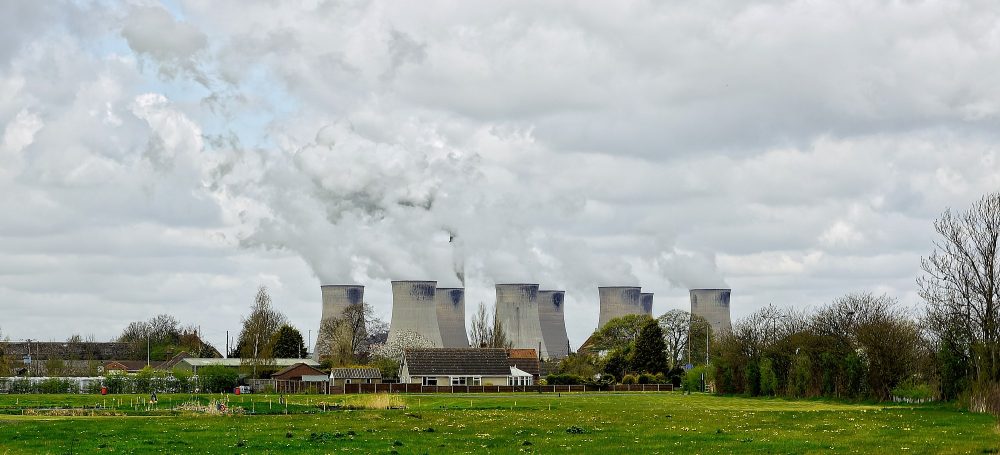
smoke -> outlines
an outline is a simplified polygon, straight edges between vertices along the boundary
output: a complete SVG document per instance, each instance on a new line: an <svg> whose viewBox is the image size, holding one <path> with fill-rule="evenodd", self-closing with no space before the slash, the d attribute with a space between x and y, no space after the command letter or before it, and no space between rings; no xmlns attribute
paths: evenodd
<svg viewBox="0 0 1000 455"><path fill-rule="evenodd" d="M672 286L689 289L704 288L725 288L729 287L716 265L714 255L704 253L680 250L674 247L673 251L663 252L654 259L653 264L658 273L669 281Z"/></svg>

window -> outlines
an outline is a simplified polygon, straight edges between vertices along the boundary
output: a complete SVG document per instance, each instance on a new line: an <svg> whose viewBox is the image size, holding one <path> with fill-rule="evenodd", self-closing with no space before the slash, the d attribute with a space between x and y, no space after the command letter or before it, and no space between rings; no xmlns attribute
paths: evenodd
<svg viewBox="0 0 1000 455"><path fill-rule="evenodd" d="M477 386L481 385L482 381L481 376L451 376L451 385L454 386L472 385Z"/></svg>
<svg viewBox="0 0 1000 455"><path fill-rule="evenodd" d="M349 378L345 378L344 383L347 384L351 384L352 382L353 381Z"/></svg>
<svg viewBox="0 0 1000 455"><path fill-rule="evenodd" d="M524 386L533 385L533 376L509 376L508 379L508 385L517 386Z"/></svg>
<svg viewBox="0 0 1000 455"><path fill-rule="evenodd" d="M422 385L434 385L434 386L438 385L437 382L437 378L435 377L423 377L422 380Z"/></svg>

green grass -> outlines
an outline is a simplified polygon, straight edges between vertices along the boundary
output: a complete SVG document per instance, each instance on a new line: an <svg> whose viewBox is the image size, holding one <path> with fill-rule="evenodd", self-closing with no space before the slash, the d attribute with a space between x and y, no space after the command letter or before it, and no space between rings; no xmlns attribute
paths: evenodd
<svg viewBox="0 0 1000 455"><path fill-rule="evenodd" d="M161 396L156 410L134 409L127 395L118 409L94 410L94 414L119 413L125 416L20 416L19 407L92 407L105 404L103 397L82 395L0 396L0 432L0 453L146 453L150 452L231 453L293 452L302 453L560 453L782 453L997 453L1000 441L995 417L961 412L948 405L863 405L816 401L794 401L664 393L536 395L538 394L405 395L406 410L334 410L333 405L361 405L365 396L289 396L289 416L277 404L277 397L260 395L230 396L230 406L241 406L267 415L211 416L168 409L193 397L189 395ZM196 398L204 403L219 396L201 395Z"/></svg>

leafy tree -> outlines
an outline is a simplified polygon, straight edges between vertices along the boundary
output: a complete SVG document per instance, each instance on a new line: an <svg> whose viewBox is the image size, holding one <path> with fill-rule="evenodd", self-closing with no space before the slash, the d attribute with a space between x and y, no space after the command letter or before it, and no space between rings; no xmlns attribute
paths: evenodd
<svg viewBox="0 0 1000 455"><path fill-rule="evenodd" d="M706 360L708 347L712 338L712 328L710 323L703 317L699 315L691 315L687 346L688 350L687 354L688 362L693 365L704 365Z"/></svg>
<svg viewBox="0 0 1000 455"><path fill-rule="evenodd" d="M648 315L642 314L633 314L612 319L594 333L591 338L591 344L592 350L599 352L616 350L623 351L627 348L629 349L633 343L638 337L641 330L647 322L653 320Z"/></svg>
<svg viewBox="0 0 1000 455"><path fill-rule="evenodd" d="M558 372L562 374L569 374L589 378L594 377L599 370L598 360L595 356L587 353L572 353L560 360L558 367Z"/></svg>
<svg viewBox="0 0 1000 455"><path fill-rule="evenodd" d="M317 356L322 359L326 359L330 364L340 366L360 363L368 359L371 346L369 343L374 339L370 336L369 327L382 331L384 324L374 316L374 311L371 306L363 302L347 306L339 317L329 318L322 321L317 342Z"/></svg>
<svg viewBox="0 0 1000 455"><path fill-rule="evenodd" d="M302 358L307 352L302 335L298 330L287 324L283 324L275 334L271 343L273 346L273 354L275 358Z"/></svg>
<svg viewBox="0 0 1000 455"><path fill-rule="evenodd" d="M687 354L687 346L691 317L689 312L683 310L675 309L667 312L660 316L657 320L662 331L666 348L668 367L673 370L683 361Z"/></svg>
<svg viewBox="0 0 1000 455"><path fill-rule="evenodd" d="M649 318L643 325L635 342L635 348L632 353L631 364L634 371L654 374L667 371L668 367L666 355L666 345L661 328L657 321Z"/></svg>

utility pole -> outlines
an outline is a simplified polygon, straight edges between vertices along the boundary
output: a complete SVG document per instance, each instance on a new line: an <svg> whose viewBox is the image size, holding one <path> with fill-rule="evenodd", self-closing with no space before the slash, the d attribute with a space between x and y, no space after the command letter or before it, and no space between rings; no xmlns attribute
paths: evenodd
<svg viewBox="0 0 1000 455"><path fill-rule="evenodd" d="M226 330L226 340L224 358L228 358L229 356L229 332L230 331Z"/></svg>
<svg viewBox="0 0 1000 455"><path fill-rule="evenodd" d="M148 333L147 336L147 366L150 366L150 337Z"/></svg>

